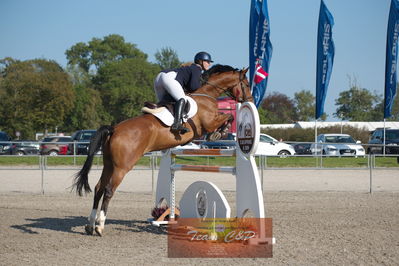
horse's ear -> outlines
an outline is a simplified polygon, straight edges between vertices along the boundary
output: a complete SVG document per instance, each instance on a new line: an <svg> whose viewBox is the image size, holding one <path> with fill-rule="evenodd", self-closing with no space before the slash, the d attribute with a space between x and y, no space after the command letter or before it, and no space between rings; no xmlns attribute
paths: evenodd
<svg viewBox="0 0 399 266"><path fill-rule="evenodd" d="M244 75L248 72L249 68L243 68L242 72Z"/></svg>

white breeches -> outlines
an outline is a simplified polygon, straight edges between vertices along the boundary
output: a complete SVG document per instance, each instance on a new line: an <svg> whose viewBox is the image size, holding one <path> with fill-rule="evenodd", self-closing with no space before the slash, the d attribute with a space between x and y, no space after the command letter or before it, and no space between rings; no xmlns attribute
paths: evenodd
<svg viewBox="0 0 399 266"><path fill-rule="evenodd" d="M170 94L176 101L182 98L186 98L185 92L184 91L181 85L176 79L177 72L171 71L167 73L163 72L159 73L155 79L154 84L154 88L158 101L162 100L166 93L166 92Z"/></svg>

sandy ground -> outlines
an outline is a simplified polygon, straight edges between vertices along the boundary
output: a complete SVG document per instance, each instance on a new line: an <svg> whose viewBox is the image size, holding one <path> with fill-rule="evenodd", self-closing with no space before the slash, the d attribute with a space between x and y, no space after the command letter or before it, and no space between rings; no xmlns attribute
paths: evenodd
<svg viewBox="0 0 399 266"><path fill-rule="evenodd" d="M7 265L82 265L103 264L136 265L170 264L185 265L191 264L200 265L229 265L233 264L246 265L268 264L277 265L293 264L300 265L399 265L399 169L390 170L378 169L372 173L374 194L369 194L369 170L268 170L264 172L264 181L266 216L273 218L273 233L277 242L273 248L273 258L265 259L171 259L167 257L167 237L165 228L157 228L149 225L146 221L153 206L152 185L152 172L148 170L133 171L126 178L111 202L106 224L105 236L103 238L84 235L84 228L92 203L92 195L80 198L71 193L66 188L71 185L71 177L77 170L57 170L45 171L43 175L45 194L41 196L41 170L0 170L0 214L0 265ZM177 174L177 198L186 187L195 180L205 180L212 181L223 189L233 209L235 182L233 176L221 174L210 174L186 172ZM101 172L95 169L90 176L90 183L93 187Z"/></svg>

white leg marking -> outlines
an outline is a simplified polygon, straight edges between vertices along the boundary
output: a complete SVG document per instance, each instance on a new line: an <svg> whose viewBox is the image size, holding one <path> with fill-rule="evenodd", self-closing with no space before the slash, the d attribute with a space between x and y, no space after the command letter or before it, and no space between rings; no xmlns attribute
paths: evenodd
<svg viewBox="0 0 399 266"><path fill-rule="evenodd" d="M102 211L101 209L100 214L98 218L99 227L102 229L104 228L106 218L105 214L103 210Z"/></svg>
<svg viewBox="0 0 399 266"><path fill-rule="evenodd" d="M95 222L97 217L97 209L92 209L91 213L88 220L89 220L89 224L94 227L95 226Z"/></svg>

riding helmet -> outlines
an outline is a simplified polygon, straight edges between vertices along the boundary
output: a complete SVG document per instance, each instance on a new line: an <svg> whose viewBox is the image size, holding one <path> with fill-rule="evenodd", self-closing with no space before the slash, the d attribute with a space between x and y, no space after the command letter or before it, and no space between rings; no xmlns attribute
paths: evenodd
<svg viewBox="0 0 399 266"><path fill-rule="evenodd" d="M195 63L199 63L200 60L205 61L211 62L211 63L213 62L211 58L211 55L209 53L205 52L200 52L195 55L194 60Z"/></svg>

